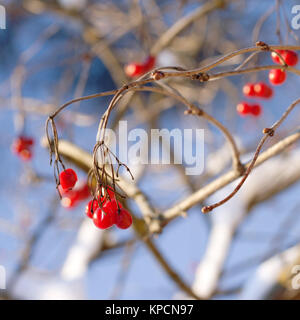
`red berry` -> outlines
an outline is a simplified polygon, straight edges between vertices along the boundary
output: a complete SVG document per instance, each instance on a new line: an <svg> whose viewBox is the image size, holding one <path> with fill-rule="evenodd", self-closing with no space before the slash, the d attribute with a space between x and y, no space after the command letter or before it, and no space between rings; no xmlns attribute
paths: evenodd
<svg viewBox="0 0 300 320"><path fill-rule="evenodd" d="M75 185L78 179L76 173L73 169L69 168L61 172L59 176L60 183L63 190L67 190L72 189Z"/></svg>
<svg viewBox="0 0 300 320"><path fill-rule="evenodd" d="M237 112L241 115L243 116L250 113L251 112L251 108L249 104L245 102L242 102L238 104L237 107Z"/></svg>
<svg viewBox="0 0 300 320"><path fill-rule="evenodd" d="M116 226L121 229L125 229L129 228L132 224L132 218L129 212L126 210L122 208L117 214L116 217Z"/></svg>
<svg viewBox="0 0 300 320"><path fill-rule="evenodd" d="M101 196L99 196L100 201L101 203L105 203L108 199L109 200L115 199L115 194L114 190L110 187L107 187L106 189L106 193L104 188L102 188L102 192Z"/></svg>
<svg viewBox="0 0 300 320"><path fill-rule="evenodd" d="M295 66L298 62L298 56L296 52L290 50L286 50L285 57L286 58L284 58L287 65L291 66Z"/></svg>
<svg viewBox="0 0 300 320"><path fill-rule="evenodd" d="M127 76L132 78L140 76L144 73L144 66L140 64L136 63L131 63L125 66L125 72Z"/></svg>
<svg viewBox="0 0 300 320"><path fill-rule="evenodd" d="M154 66L156 61L155 57L150 55L142 64L134 62L129 64L125 66L125 72L127 76L132 78L141 76L145 73L151 70Z"/></svg>
<svg viewBox="0 0 300 320"><path fill-rule="evenodd" d="M249 83L245 85L244 84L243 91L244 95L250 97L254 97L255 95L254 85L253 83Z"/></svg>
<svg viewBox="0 0 300 320"><path fill-rule="evenodd" d="M90 191L89 187L87 183L84 183L81 187L76 190L78 192L78 196L80 200L84 200L90 197Z"/></svg>
<svg viewBox="0 0 300 320"><path fill-rule="evenodd" d="M147 72L154 68L156 60L156 58L155 57L150 55L146 60L143 65L144 68L144 72Z"/></svg>
<svg viewBox="0 0 300 320"><path fill-rule="evenodd" d="M110 214L116 214L121 207L122 209L122 206L120 202L118 202L114 199L115 200L108 201L107 200L103 206L102 210L107 213Z"/></svg>
<svg viewBox="0 0 300 320"><path fill-rule="evenodd" d="M261 106L257 104L258 105L252 105L251 110L251 114L257 117L258 116L261 114L262 110Z"/></svg>
<svg viewBox="0 0 300 320"><path fill-rule="evenodd" d="M280 54L287 65L291 66L295 66L298 62L298 56L296 52L289 50L276 50L276 52ZM271 55L273 61L278 64L283 64L282 60L279 57L275 52L272 52Z"/></svg>
<svg viewBox="0 0 300 320"><path fill-rule="evenodd" d="M274 63L281 64L283 64L278 54L276 54L276 52L280 54L285 61L283 54L284 56L284 50L275 50L275 52L271 52L271 57Z"/></svg>
<svg viewBox="0 0 300 320"><path fill-rule="evenodd" d="M94 199L90 201L89 202L87 206L86 207L85 212L87 216L87 217L92 218L93 218L93 216L95 212L99 207L98 202Z"/></svg>
<svg viewBox="0 0 300 320"><path fill-rule="evenodd" d="M95 212L93 216L93 219L95 226L101 229L105 229L109 228L115 224L116 222L116 214L105 213L101 208L98 208Z"/></svg>
<svg viewBox="0 0 300 320"><path fill-rule="evenodd" d="M269 79L272 84L277 85L278 85L284 82L286 78L286 73L280 69L271 69L269 73Z"/></svg>
<svg viewBox="0 0 300 320"><path fill-rule="evenodd" d="M70 191L65 194L62 198L61 201L61 205L66 208L68 208L70 209L75 207L79 201L80 201L79 196L77 191L70 190Z"/></svg>
<svg viewBox="0 0 300 320"><path fill-rule="evenodd" d="M270 98L273 94L273 90L268 85L263 82L260 82L256 84L255 83L254 88L255 93L258 97L265 98Z"/></svg>

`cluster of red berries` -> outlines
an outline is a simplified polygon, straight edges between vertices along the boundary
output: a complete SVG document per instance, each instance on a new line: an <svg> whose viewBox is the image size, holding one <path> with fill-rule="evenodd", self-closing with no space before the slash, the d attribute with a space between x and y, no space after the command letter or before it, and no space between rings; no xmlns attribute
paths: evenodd
<svg viewBox="0 0 300 320"><path fill-rule="evenodd" d="M85 211L87 216L92 219L96 227L103 229L111 228L114 225L121 229L128 229L132 224L132 218L129 212L123 208L120 202L116 200L115 194L112 188L108 187L105 194L98 197L97 200L93 199L88 204ZM76 173L73 169L69 168L60 173L59 177L60 185L60 192L62 196L62 205L68 208L72 208L80 201L84 200L90 196L89 188L87 184L85 184L77 189L73 189L78 179Z"/></svg>
<svg viewBox="0 0 300 320"><path fill-rule="evenodd" d="M115 225L121 229L125 229L129 228L132 224L132 218L130 214L127 210L123 208L120 202L116 200L115 194L113 190L107 187L107 195L99 196L97 200L94 199L90 201L86 207L86 213L87 217L93 219L95 226L101 229L107 229Z"/></svg>
<svg viewBox="0 0 300 320"><path fill-rule="evenodd" d="M20 159L24 161L28 161L31 160L32 156L32 148L34 144L34 142L33 138L24 136L19 136L13 141L12 146L11 148L13 153L17 155Z"/></svg>
<svg viewBox="0 0 300 320"><path fill-rule="evenodd" d="M243 92L245 96L250 97L265 98L267 99L272 97L273 93L273 92L272 88L271 88L263 82L258 82L260 83L250 83L246 84L243 88Z"/></svg>
<svg viewBox="0 0 300 320"><path fill-rule="evenodd" d="M273 59L274 63L281 64L283 65L284 64L282 60L280 59L279 55L280 54L284 61L288 66L295 66L298 62L298 57L297 53L291 50L276 50L276 51L271 53L272 61ZM275 53L279 53L277 54Z"/></svg>
<svg viewBox="0 0 300 320"><path fill-rule="evenodd" d="M241 115L243 116L247 115L251 115L256 116L256 117L260 115L262 111L261 106L258 104L254 104L252 105L246 102L240 102L237 106L237 112Z"/></svg>
<svg viewBox="0 0 300 320"><path fill-rule="evenodd" d="M274 91L267 84L263 82L257 83L250 83L246 84L243 88L243 92L246 97L252 98L254 97L259 98L263 98L267 99L272 97ZM296 52L289 50L277 50L271 53L271 57L274 62L278 64L284 64L284 62L289 66L295 66L298 62L298 56ZM241 116L252 114L250 115L258 116L262 113L262 108L260 104L254 104L252 105L247 102L240 102L237 106L237 111ZM286 79L286 72L280 69L272 69L269 73L269 80L271 84L276 85L282 84ZM281 60L277 53L280 54L284 61Z"/></svg>
<svg viewBox="0 0 300 320"><path fill-rule="evenodd" d="M125 72L128 77L133 78L141 76L147 72L154 68L156 60L155 57L150 55L143 63L139 63L133 62L125 66Z"/></svg>

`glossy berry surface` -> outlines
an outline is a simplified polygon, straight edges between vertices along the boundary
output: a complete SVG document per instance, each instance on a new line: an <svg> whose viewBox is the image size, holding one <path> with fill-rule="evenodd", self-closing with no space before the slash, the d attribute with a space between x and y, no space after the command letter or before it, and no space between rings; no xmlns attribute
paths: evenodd
<svg viewBox="0 0 300 320"><path fill-rule="evenodd" d="M101 229L105 229L109 228L115 224L116 222L116 213L112 214L106 213L100 208L98 208L95 212L93 216L93 221L96 227L100 228Z"/></svg>
<svg viewBox="0 0 300 320"><path fill-rule="evenodd" d="M125 72L127 76L132 78L140 76L144 73L144 66L142 64L136 63L129 63L125 68Z"/></svg>
<svg viewBox="0 0 300 320"><path fill-rule="evenodd" d="M101 204L102 203L106 203L104 202L109 201L115 199L115 194L114 190L110 187L106 187L106 193L103 187L102 189L102 193L100 198L99 196Z"/></svg>
<svg viewBox="0 0 300 320"><path fill-rule="evenodd" d="M252 105L251 110L251 114L256 117L260 116L262 112L262 109L260 105L256 104L254 105Z"/></svg>
<svg viewBox="0 0 300 320"><path fill-rule="evenodd" d="M285 62L288 66L295 66L298 62L298 54L295 52L291 50L276 50L276 52L280 54ZM278 64L283 64L283 62L278 55L274 52L272 52L271 55L273 61Z"/></svg>
<svg viewBox="0 0 300 320"><path fill-rule="evenodd" d="M129 228L132 224L132 218L129 212L126 210L122 208L116 215L116 226L121 229L125 229Z"/></svg>
<svg viewBox="0 0 300 320"><path fill-rule="evenodd" d="M274 85L278 85L283 83L286 79L286 73L280 69L272 69L269 73L269 78L270 82Z"/></svg>
<svg viewBox="0 0 300 320"><path fill-rule="evenodd" d="M249 114L251 112L251 108L249 104L245 102L241 102L237 105L237 109L236 107L238 113L243 116Z"/></svg>
<svg viewBox="0 0 300 320"><path fill-rule="evenodd" d="M267 84L263 82L259 82L254 85L254 91L256 96L262 98L271 98L273 94L273 90Z"/></svg>
<svg viewBox="0 0 300 320"><path fill-rule="evenodd" d="M120 208L122 208L121 204L114 199L115 200L108 201L107 200L103 206L102 210L107 213L111 214L115 214Z"/></svg>
<svg viewBox="0 0 300 320"><path fill-rule="evenodd" d="M86 212L87 217L92 218L93 218L93 216L95 212L99 207L98 202L95 200L91 200L88 204L85 209L85 214Z"/></svg>
<svg viewBox="0 0 300 320"><path fill-rule="evenodd" d="M73 169L69 168L60 173L59 178L60 184L63 190L68 190L73 188L78 180L76 172Z"/></svg>
<svg viewBox="0 0 300 320"><path fill-rule="evenodd" d="M244 85L243 90L244 95L248 97L254 97L255 95L254 84L252 83L246 83L248 84Z"/></svg>
<svg viewBox="0 0 300 320"><path fill-rule="evenodd" d="M287 65L289 66L293 66L297 65L298 61L298 54L295 52L290 50L286 50L285 52L285 56L284 59Z"/></svg>

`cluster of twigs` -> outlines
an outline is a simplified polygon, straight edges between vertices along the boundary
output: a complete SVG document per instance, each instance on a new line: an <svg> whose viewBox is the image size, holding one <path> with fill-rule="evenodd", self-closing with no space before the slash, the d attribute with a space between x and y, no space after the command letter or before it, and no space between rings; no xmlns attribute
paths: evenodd
<svg viewBox="0 0 300 320"><path fill-rule="evenodd" d="M246 74L255 74L261 71L279 68L300 76L300 70L287 66L280 54L274 50L283 49L300 50L300 46L296 46L278 45L269 45L258 40L261 27L268 17L274 10L278 11L278 2L258 21L253 33L253 42L256 46L239 50L233 51L210 63L205 62L197 68L187 69L177 66L168 66L155 69L136 80L125 85L127 80L122 70L122 64L110 49L110 45L136 26L134 23L121 29L120 33L108 40L92 27L89 19L77 12L69 12L60 8L56 2L47 3L39 0L25 0L24 7L30 12L36 14L36 7L41 11L52 11L78 21L82 24L82 41L89 47L88 58L98 56L105 64L119 89L95 94L74 99L66 103L50 114L46 122L46 133L50 154L50 162L53 166L55 179L58 191L59 181L58 177L61 170L65 170L64 157L70 157L75 164L83 164L88 174L89 185L94 199L98 199L109 195L106 188L111 187L120 198L127 196L135 201L143 216L143 220L134 216L134 228L138 237L144 242L149 250L160 264L163 269L186 294L196 299L200 298L170 265L156 247L149 236L155 233L159 233L168 223L177 217L184 216L189 209L198 204L202 204L209 196L240 177L240 182L229 195L217 202L203 207L202 212L207 213L227 202L239 191L254 168L278 154L300 139L300 133L296 132L282 139L261 154L261 150L268 139L272 138L281 124L300 101L300 98L290 105L279 120L269 127L263 129L263 136L258 144L252 160L247 163L242 163L240 159L240 151L235 140L227 127L210 114L199 104L190 102L191 98L172 86L171 80L180 79L187 82L192 81L199 83L204 83ZM133 183L122 178L119 172L122 167L133 177L129 167L120 161L116 155L110 150L109 145L105 140L105 134L112 111L116 109L116 117L112 126L114 128L125 113L132 97L136 97L137 107L143 106L143 101L137 92L151 92L177 102L185 108L185 114L203 118L220 130L230 147L232 162L232 169L198 189L193 190L193 193L163 212L156 212L143 192ZM75 103L106 96L113 96L106 111L101 118L97 135L97 141L91 154L84 153L81 149L60 139L55 122L57 116L69 106ZM214 0L202 3L200 7L180 19L160 33L158 39L149 48L148 53L156 55L171 44L180 33L200 18L205 19L208 14L224 7L235 0ZM257 58L261 52L276 52L283 65L257 65ZM21 99L20 88L24 77L21 68L16 68L14 83L19 84L14 95L19 109L23 109L22 103L25 99ZM235 57L243 57L248 55L236 68L220 72L215 69ZM50 29L42 39L44 41L60 28ZM25 64L35 51L25 54L21 62ZM76 90L76 97L82 94L82 90ZM281 39L280 27L278 23L277 32Z"/></svg>
<svg viewBox="0 0 300 320"><path fill-rule="evenodd" d="M263 129L264 136L258 145L254 156L250 164L246 170L240 161L239 151L233 138L229 131L215 118L191 103L165 81L160 82L169 78L180 77L202 82L218 79L225 77L275 68L280 68L293 73L300 75L300 71L285 64L277 66L272 65L268 66L259 66L251 68L244 68L245 62L242 63L242 67L231 71L213 74L208 74L209 71L235 56L247 53L260 52L276 52L281 59L281 55L274 50L285 49L299 50L300 46L271 46L259 40L254 47L238 50L228 54L207 66L202 67L192 70L185 70L180 67L162 67L154 70L146 74L137 80L123 86L119 89L73 100L63 105L47 119L46 126L46 131L50 148L50 158L54 153L55 157L54 165L55 172L59 172L58 163L64 167L58 151L58 140L57 131L54 122L54 118L64 109L72 103L97 97L109 95L114 95L110 103L100 122L97 135L98 139L93 151L93 166L92 173L96 180L96 194L101 193L102 187L106 188L110 184L116 192L115 182L118 176L120 167L124 166L133 178L129 168L114 155L105 144L105 131L111 111L115 108L118 102L128 93L132 91L149 91L169 96L182 103L187 109L185 114L190 114L204 118L215 126L223 133L231 148L232 154L233 169L237 172L239 176L243 176L241 181L231 194L215 204L203 207L202 211L206 213L223 204L232 198L242 186L251 172L264 143L270 137L274 135L275 131L299 102L299 99L295 101L272 127ZM50 139L48 131L49 122L52 125L53 140ZM115 170L112 164L112 156L117 162L117 169ZM58 186L57 174L55 175L56 181ZM249 63L249 58L244 61ZM154 84L154 86L148 86L148 84ZM109 165L109 171L105 168Z"/></svg>

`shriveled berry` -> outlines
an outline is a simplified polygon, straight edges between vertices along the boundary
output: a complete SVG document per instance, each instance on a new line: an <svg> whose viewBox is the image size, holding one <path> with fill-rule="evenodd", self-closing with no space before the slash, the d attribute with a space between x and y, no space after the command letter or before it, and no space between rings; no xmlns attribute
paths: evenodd
<svg viewBox="0 0 300 320"><path fill-rule="evenodd" d="M236 107L238 113L243 116L249 114L251 112L251 108L249 104L245 102L241 102L237 105L237 109Z"/></svg>
<svg viewBox="0 0 300 320"><path fill-rule="evenodd" d="M254 85L254 90L255 94L257 97L266 98L270 98L273 94L273 90L268 85L263 82L259 82Z"/></svg>
<svg viewBox="0 0 300 320"><path fill-rule="evenodd" d="M116 217L116 226L121 229L125 229L129 228L132 224L132 217L128 211L122 208L117 214Z"/></svg>
<svg viewBox="0 0 300 320"><path fill-rule="evenodd" d="M280 69L271 69L269 73L269 78L270 82L274 85L278 85L283 83L286 79L286 73Z"/></svg>
<svg viewBox="0 0 300 320"><path fill-rule="evenodd" d="M59 178L60 184L63 190L68 190L73 188L78 180L76 172L73 169L69 168L60 173Z"/></svg>
<svg viewBox="0 0 300 320"><path fill-rule="evenodd" d="M244 85L243 90L244 95L248 97L254 97L255 95L254 84L252 83L246 83L248 84Z"/></svg>
<svg viewBox="0 0 300 320"><path fill-rule="evenodd" d="M109 228L115 224L116 222L116 214L105 213L101 208L98 208L95 212L93 216L93 221L96 227L100 228L101 229L105 229Z"/></svg>

